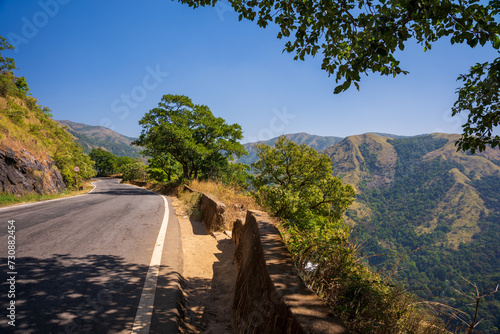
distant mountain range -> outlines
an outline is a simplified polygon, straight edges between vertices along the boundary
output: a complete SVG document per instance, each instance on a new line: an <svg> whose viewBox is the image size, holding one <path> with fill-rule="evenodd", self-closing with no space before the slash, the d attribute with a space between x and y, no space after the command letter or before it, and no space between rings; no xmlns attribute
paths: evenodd
<svg viewBox="0 0 500 334"><path fill-rule="evenodd" d="M336 143L340 142L343 138L339 137L329 136L322 136L312 135L305 133L297 133L295 134L290 134L284 135L289 139L294 142L300 144L305 144L319 151L320 151ZM250 165L258 160L257 155L255 148L256 144L274 145L278 138L278 137L263 141L255 142L244 144L245 149L248 151L248 155L243 156L238 159L238 162L243 163Z"/></svg>
<svg viewBox="0 0 500 334"><path fill-rule="evenodd" d="M284 135L290 140L298 144L305 144L308 146L313 148L318 151L321 151L335 144L340 142L344 139L343 137L329 136L324 136L312 135L307 133L301 132L303 133L288 134ZM269 140L249 143L244 144L245 149L248 151L248 155L240 157L237 161L238 162L250 165L258 160L257 155L255 148L255 144L263 144L272 146L277 142L278 136ZM377 135L392 138L404 138L405 136L394 135L390 134L380 133L372 133Z"/></svg>
<svg viewBox="0 0 500 334"><path fill-rule="evenodd" d="M140 147L129 145L137 138L133 138L122 135L103 126L93 126L66 120L59 121L59 123L67 127L66 129L74 136L76 140L84 149L88 153L95 148L102 148L118 156L139 157L142 150Z"/></svg>

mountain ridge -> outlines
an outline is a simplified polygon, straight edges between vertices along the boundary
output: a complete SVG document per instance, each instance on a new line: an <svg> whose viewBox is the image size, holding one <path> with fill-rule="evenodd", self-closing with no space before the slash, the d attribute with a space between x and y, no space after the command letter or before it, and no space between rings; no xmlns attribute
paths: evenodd
<svg viewBox="0 0 500 334"><path fill-rule="evenodd" d="M67 131L73 135L75 139L84 149L88 153L95 148L102 148L118 156L140 157L141 147L133 146L131 144L136 138L129 137L118 133L110 129L103 126L94 126L67 120L57 120L61 125L65 127Z"/></svg>
<svg viewBox="0 0 500 334"><path fill-rule="evenodd" d="M292 141L298 144L305 144L319 151L342 140L344 138L332 136L324 136L312 135L305 132L286 134L285 136ZM279 137L275 137L268 140L264 140L256 142L252 142L243 144L248 153L248 155L243 156L236 160L238 162L250 165L258 160L257 156L257 152L255 148L255 144L264 144L272 146L277 141Z"/></svg>

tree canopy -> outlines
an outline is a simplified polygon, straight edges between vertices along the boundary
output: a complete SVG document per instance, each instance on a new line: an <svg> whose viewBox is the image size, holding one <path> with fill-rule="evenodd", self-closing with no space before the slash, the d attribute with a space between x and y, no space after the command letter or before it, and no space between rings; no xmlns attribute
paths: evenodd
<svg viewBox="0 0 500 334"><path fill-rule="evenodd" d="M492 0L488 2L476 0L338 0L228 0L233 9L239 14L239 19L256 20L259 26L266 27L271 22L279 26L278 39L286 38L285 51L295 54L295 59L304 60L307 55L316 56L319 52L323 55L322 69L335 76L336 82L340 84L333 90L336 94L346 90L354 84L358 89L362 74L376 73L395 76L408 73L402 68L396 56L398 51L403 50L408 42L416 42L422 44L425 50L430 49L433 43L444 37L448 37L451 43L465 43L472 47L488 45L497 50L500 48L500 27L497 21L500 10L500 0ZM491 135L494 126L498 126L500 115L498 100L498 65L500 57L490 62L472 66L470 73L459 77L466 84L458 90L459 98L453 110L454 115L462 111L469 113L469 119L463 126L464 130L462 139L457 143L459 149L484 150L486 143L494 147L500 145L500 137ZM178 0L195 8L210 5L215 6L218 0Z"/></svg>
<svg viewBox="0 0 500 334"><path fill-rule="evenodd" d="M109 176L115 173L116 160L116 156L112 153L102 149L103 148L94 148L89 155L91 159L96 163L94 167L97 173L97 176Z"/></svg>
<svg viewBox="0 0 500 334"><path fill-rule="evenodd" d="M3 57L0 53L0 72L12 72L15 68L15 63L13 59L14 58L7 57ZM8 43L6 39L4 37L0 36L0 51L6 50L10 50L14 49L14 47Z"/></svg>
<svg viewBox="0 0 500 334"><path fill-rule="evenodd" d="M240 156L247 153L243 146L238 142L242 137L241 127L237 124L227 124L224 119L214 116L208 107L204 105L195 105L188 96L178 95L164 95L157 107L149 111L139 122L143 129L139 138L132 144L145 147L144 155L164 160L168 154L182 166L183 178L190 179L197 178L201 176L209 177L215 174L229 163L228 161L233 155Z"/></svg>
<svg viewBox="0 0 500 334"><path fill-rule="evenodd" d="M277 216L287 220L294 226L300 229L309 229L315 225L324 228L342 222L342 215L353 201L355 193L351 185L343 185L341 180L332 175L332 163L329 157L320 153L304 144L299 145L289 140L284 136L280 136L274 147L257 143L256 148L259 159L256 163L252 164L256 175L252 182L255 187L259 192L265 205Z"/></svg>

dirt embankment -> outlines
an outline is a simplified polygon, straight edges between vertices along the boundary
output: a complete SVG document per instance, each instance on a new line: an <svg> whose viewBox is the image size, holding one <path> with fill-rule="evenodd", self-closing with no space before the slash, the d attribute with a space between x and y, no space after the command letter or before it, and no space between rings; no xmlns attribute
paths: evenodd
<svg viewBox="0 0 500 334"><path fill-rule="evenodd" d="M185 294L186 305L184 326L183 331L187 333L208 333L219 334L232 333L231 322L231 309L234 285L236 274L233 264L233 258L235 247L228 232L221 232L207 233L205 226L200 222L187 216L183 205L179 199L174 198L173 202L179 222L181 230L183 254L183 275L185 282L183 289Z"/></svg>

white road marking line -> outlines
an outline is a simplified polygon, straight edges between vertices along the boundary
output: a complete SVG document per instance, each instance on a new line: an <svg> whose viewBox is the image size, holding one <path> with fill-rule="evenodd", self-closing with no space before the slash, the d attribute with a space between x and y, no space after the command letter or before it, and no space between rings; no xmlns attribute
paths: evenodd
<svg viewBox="0 0 500 334"><path fill-rule="evenodd" d="M138 333L145 334L149 333L152 315L153 313L156 288L158 278L166 232L168 224L169 214L168 202L165 196L162 196L165 204L165 212L160 230L156 241L148 271L145 281L133 327L132 333Z"/></svg>

